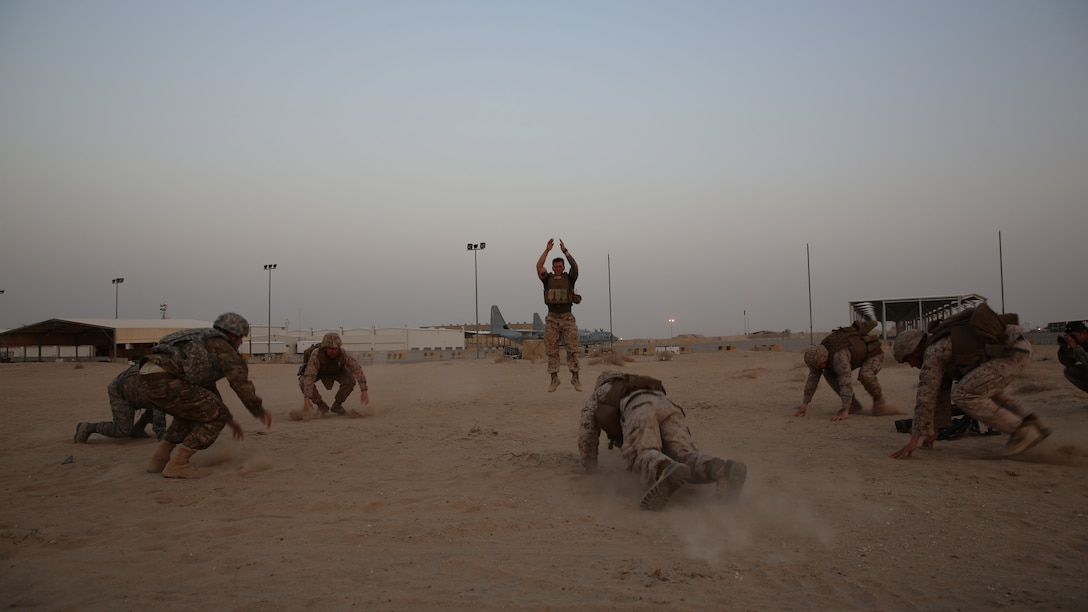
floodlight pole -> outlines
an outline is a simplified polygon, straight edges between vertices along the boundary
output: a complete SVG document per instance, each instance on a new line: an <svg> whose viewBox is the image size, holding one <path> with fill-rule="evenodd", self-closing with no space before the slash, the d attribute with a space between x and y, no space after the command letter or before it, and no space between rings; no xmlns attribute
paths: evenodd
<svg viewBox="0 0 1088 612"><path fill-rule="evenodd" d="M119 277L113 279L112 283L115 287L115 319L118 319L118 303L119 289L118 285L124 282L124 278Z"/></svg>
<svg viewBox="0 0 1088 612"><path fill-rule="evenodd" d="M482 242L480 243L467 243L467 250L472 251L474 255L474 271L475 293L475 309L476 325L475 330L476 358L480 359L480 349L479 338L480 332L479 317L478 294L478 272L477 251L485 249L486 243Z"/></svg>
<svg viewBox="0 0 1088 612"><path fill-rule="evenodd" d="M271 361L271 352L270 348L271 338L271 272L277 268L277 264L268 264L263 266L268 273L268 323L267 352L266 359Z"/></svg>

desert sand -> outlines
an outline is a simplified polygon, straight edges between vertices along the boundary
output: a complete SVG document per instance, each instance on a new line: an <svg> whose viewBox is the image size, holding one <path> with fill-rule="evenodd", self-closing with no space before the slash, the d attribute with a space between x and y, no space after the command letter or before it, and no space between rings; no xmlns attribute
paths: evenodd
<svg viewBox="0 0 1088 612"><path fill-rule="evenodd" d="M0 394L5 416L0 434L1 534L0 602L5 608L65 610L215 609L533 610L782 609L885 610L1088 609L1088 450L1088 397L1064 381L1052 347L1038 347L1026 379L1011 388L1055 428L1051 438L1017 459L994 459L1004 437L974 436L942 443L905 461L888 457L909 440L893 427L912 410L916 371L888 360L880 380L902 416L853 415L845 422L830 422L839 401L823 383L805 417L794 417L806 372L799 353L741 351L682 355L668 361L640 356L622 369L661 378L686 415L701 451L747 462L749 473L742 499L731 506L717 502L712 487L687 485L661 513L638 510L643 485L602 442L600 470L590 475L579 469L576 441L578 413L597 374L610 366L599 359L583 360L586 393L565 385L549 395L544 361L462 361L366 366L372 403L364 416L291 421L287 414L302 405L293 365L254 364L250 372L275 421L267 431L243 409L227 385L219 386L247 435L242 442L225 435L192 462L213 472L203 480L170 480L143 471L155 440L114 440L95 435L86 446L71 443L77 421L109 419L105 386L125 365L56 363L0 364Z"/></svg>

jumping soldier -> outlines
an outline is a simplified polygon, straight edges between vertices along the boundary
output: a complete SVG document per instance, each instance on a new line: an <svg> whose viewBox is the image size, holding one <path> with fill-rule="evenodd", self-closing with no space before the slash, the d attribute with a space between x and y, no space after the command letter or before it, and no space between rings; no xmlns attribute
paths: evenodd
<svg viewBox="0 0 1088 612"><path fill-rule="evenodd" d="M225 426L230 426L235 439L244 439L244 430L234 419L216 387L217 380L225 378L250 413L270 428L272 420L271 414L264 410L262 402L248 376L248 366L237 350L251 329L246 319L235 313L225 313L216 319L212 328L184 330L164 336L152 349L152 354L144 359L139 370L138 389L141 397L155 407L174 417L156 451L147 464L147 471L171 478L202 478L209 472L190 466L189 461L193 454L212 446Z"/></svg>
<svg viewBox="0 0 1088 612"><path fill-rule="evenodd" d="M682 408L669 399L661 382L654 378L609 370L599 374L593 391L581 410L578 442L582 465L589 472L597 467L600 434L603 430L609 438L609 449L619 445L628 471L637 471L650 487L640 500L640 508L648 510L662 510L674 492L689 481L696 484L716 483L718 497L729 502L739 498L747 473L746 464L700 453L695 445Z"/></svg>
<svg viewBox="0 0 1088 612"><path fill-rule="evenodd" d="M581 297L575 293L575 284L579 275L578 265L560 239L560 247L570 264L570 271L566 272L564 259L559 257L553 258L551 273L544 266L547 256L554 246L554 239L549 239L546 248L536 263L537 276L543 283L545 303L548 309L544 339L550 377L549 392L554 392L560 384L558 376L559 366L559 347L561 338L566 350L567 366L572 375L571 384L578 391L582 391L579 375L579 358L580 346L576 319L572 312L572 304L580 303Z"/></svg>
<svg viewBox="0 0 1088 612"><path fill-rule="evenodd" d="M804 388L802 403L793 416L804 416L822 376L841 399L841 409L832 417L831 421L846 420L851 413L861 412L862 408L855 396L852 385L851 370L858 369L858 380L873 399L873 416L897 414L897 410L886 403L877 375L882 368L884 356L879 338L868 333L878 324L874 321L855 321L851 326L835 329L817 345L809 346L804 353L804 360L810 371Z"/></svg>

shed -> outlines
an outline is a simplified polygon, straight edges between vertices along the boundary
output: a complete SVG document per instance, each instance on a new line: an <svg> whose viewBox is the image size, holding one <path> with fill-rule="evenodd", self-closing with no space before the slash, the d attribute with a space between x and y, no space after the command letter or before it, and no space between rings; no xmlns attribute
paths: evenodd
<svg viewBox="0 0 1088 612"><path fill-rule="evenodd" d="M77 359L114 358L129 359L147 354L152 346L165 335L185 329L212 327L212 322L184 319L113 319L55 318L0 333L0 346L8 353L10 348L21 347L24 360L41 360L46 357L64 357L60 347L73 347L75 352L70 355ZM80 347L89 347L86 354L80 354ZM43 347L49 347L51 355L43 354Z"/></svg>

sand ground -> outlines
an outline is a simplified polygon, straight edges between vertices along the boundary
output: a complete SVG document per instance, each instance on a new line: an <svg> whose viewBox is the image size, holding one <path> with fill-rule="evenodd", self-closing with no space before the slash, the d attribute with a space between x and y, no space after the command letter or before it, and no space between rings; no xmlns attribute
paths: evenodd
<svg viewBox="0 0 1088 612"><path fill-rule="evenodd" d="M806 371L797 352L734 352L682 355L668 362L642 357L624 369L658 377L685 409L700 450L747 462L750 476L739 504L720 505L709 487L687 486L658 514L637 509L643 486L602 443L600 470L588 476L578 466L576 439L578 412L586 396L565 385L549 395L544 362L459 361L369 367L371 414L292 422L286 415L301 405L293 365L253 365L251 374L275 421L267 432L247 414L225 383L219 386L248 434L240 443L225 435L193 461L213 474L201 480L177 482L143 471L156 442L93 437L87 446L71 443L76 422L109 418L105 386L124 366L117 364L0 364L0 398L6 419L0 433L0 606L62 610L212 609L219 610L314 609L439 610L449 609L754 610L807 609L867 610L1088 609L1088 441L1088 397L1064 381L1052 347L1039 348L1025 380L1012 388L1056 429L1052 437L1017 460L994 460L1003 437L977 436L945 442L900 462L888 457L908 439L894 430L894 417L853 416L845 422L829 422L838 402L825 384L804 418L794 418ZM889 399L904 412L911 411L917 372L889 360L880 376ZM583 378L589 384L608 364L585 359Z"/></svg>

